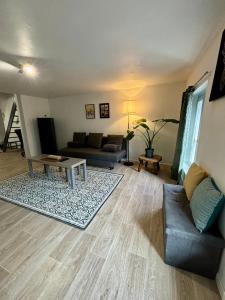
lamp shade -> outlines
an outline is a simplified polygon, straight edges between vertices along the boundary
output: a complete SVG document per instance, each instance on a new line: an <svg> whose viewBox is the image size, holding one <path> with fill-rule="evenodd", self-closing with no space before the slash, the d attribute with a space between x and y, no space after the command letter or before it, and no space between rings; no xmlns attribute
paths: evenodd
<svg viewBox="0 0 225 300"><path fill-rule="evenodd" d="M129 114L135 114L136 112L135 102L137 101L133 100L126 100L125 103L126 109L126 113Z"/></svg>

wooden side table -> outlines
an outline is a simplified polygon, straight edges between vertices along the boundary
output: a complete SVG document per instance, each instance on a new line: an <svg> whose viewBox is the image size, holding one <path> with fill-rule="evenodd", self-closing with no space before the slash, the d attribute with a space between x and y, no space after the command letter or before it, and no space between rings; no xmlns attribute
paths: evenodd
<svg viewBox="0 0 225 300"><path fill-rule="evenodd" d="M143 167L144 163L146 168L148 165L148 163L152 164L155 170L155 174L157 175L159 170L160 170L160 166L159 162L162 160L162 156L158 155L155 155L151 158L146 157L144 154L139 156L139 161L138 172L140 172L142 167Z"/></svg>

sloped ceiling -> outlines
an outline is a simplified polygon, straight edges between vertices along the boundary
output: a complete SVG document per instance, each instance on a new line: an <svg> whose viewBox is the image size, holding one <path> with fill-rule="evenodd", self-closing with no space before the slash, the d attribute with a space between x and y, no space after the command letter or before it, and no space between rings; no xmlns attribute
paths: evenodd
<svg viewBox="0 0 225 300"><path fill-rule="evenodd" d="M225 0L124 0L34 0L1 0L0 8L0 92L14 92L32 95L51 97L66 95L89 91L97 91L117 89L121 82L129 80L142 80L148 85L182 80L186 78L189 69L209 37L215 29L225 10ZM38 76L32 79L20 74L15 67L10 66L7 62L17 65L28 62L33 64L38 69Z"/></svg>

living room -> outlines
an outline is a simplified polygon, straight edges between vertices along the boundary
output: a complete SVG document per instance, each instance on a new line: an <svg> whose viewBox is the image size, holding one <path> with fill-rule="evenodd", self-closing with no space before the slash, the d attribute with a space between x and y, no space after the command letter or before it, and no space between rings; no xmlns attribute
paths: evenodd
<svg viewBox="0 0 225 300"><path fill-rule="evenodd" d="M212 1L174 1L168 4L161 1L118 2L106 3L99 1L88 2L54 1L36 2L23 0L17 7L12 1L3 1L0 5L2 28L0 58L0 135L1 139L0 168L0 299L225 299L225 257L223 253L225 233L224 184L224 118L225 112L224 99L225 95L224 82L225 4L222 0ZM196 216L200 203L208 201L212 211L204 228ZM9 138L12 127L20 130L21 136ZM203 194L206 183L210 185L208 195L213 191L213 199ZM57 150L43 151L45 146L53 147L54 142ZM53 125L53 138L46 134ZM144 151L154 148L153 155ZM44 122L42 133L38 122ZM150 138L156 132L153 143ZM195 178L195 187L190 189Z"/></svg>

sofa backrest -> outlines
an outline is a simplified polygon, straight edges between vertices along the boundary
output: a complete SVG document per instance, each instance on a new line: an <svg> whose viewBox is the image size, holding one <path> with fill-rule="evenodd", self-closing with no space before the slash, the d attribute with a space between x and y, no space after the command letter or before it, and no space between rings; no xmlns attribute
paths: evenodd
<svg viewBox="0 0 225 300"><path fill-rule="evenodd" d="M107 144L108 140L108 136L103 136L102 140L102 144L101 147L103 147L103 145ZM122 146L122 150L126 150L127 146L127 142L125 138L123 138ZM86 135L85 144L87 144L88 135Z"/></svg>

